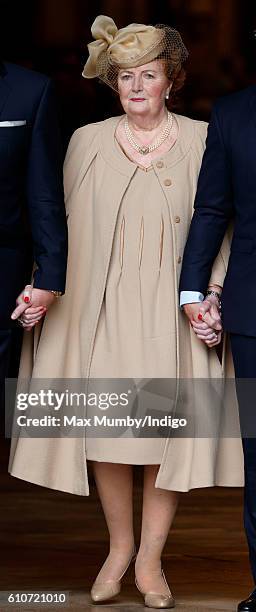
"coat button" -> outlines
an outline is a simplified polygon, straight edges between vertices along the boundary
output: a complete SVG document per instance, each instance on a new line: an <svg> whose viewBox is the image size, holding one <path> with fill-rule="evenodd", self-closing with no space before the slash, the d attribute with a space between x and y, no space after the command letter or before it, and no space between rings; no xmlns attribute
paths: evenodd
<svg viewBox="0 0 256 612"><path fill-rule="evenodd" d="M175 216L175 223L180 223L180 217L179 216Z"/></svg>
<svg viewBox="0 0 256 612"><path fill-rule="evenodd" d="M182 256L179 256L177 261L179 262L177 263L181 263L182 258L180 257Z"/></svg>
<svg viewBox="0 0 256 612"><path fill-rule="evenodd" d="M164 185L166 186L170 186L172 184L172 180L168 178L164 180Z"/></svg>
<svg viewBox="0 0 256 612"><path fill-rule="evenodd" d="M156 164L156 167L159 168L159 169L164 167L164 163L162 161L158 161Z"/></svg>

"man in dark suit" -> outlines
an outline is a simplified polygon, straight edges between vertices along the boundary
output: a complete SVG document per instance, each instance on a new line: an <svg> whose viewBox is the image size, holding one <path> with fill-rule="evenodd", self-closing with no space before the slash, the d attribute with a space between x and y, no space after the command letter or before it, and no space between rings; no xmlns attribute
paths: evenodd
<svg viewBox="0 0 256 612"><path fill-rule="evenodd" d="M3 406L4 380L7 372L12 332L17 323L11 316L15 308L18 295L20 305L14 316L24 325L31 328L42 314L65 289L67 250L67 230L63 195L62 154L55 99L52 82L48 77L12 64L0 62L0 287L0 399ZM25 285L30 282L32 269L31 260L31 237L36 270L34 276L33 288L27 286L27 298L23 290Z"/></svg>
<svg viewBox="0 0 256 612"><path fill-rule="evenodd" d="M256 86L252 86L244 90L224 97L218 100L213 109L208 131L207 143L199 179L194 213L185 250L180 280L181 302L188 317L194 326L200 317L200 300L204 300L201 311L206 313L205 318L206 324L210 304L205 298L213 262L219 250L230 219L234 220L234 231L228 268L224 283L222 295L222 305L223 327L230 335L231 345L235 369L240 416L243 421L244 410L248 409L249 396L238 383L238 379L256 379ZM256 441L250 434L248 428L243 434L243 443L245 470L244 520L253 577L256 585ZM237 606L240 612L256 612L256 586L251 595ZM255 411L254 400L249 408ZM253 417L256 422L256 412Z"/></svg>

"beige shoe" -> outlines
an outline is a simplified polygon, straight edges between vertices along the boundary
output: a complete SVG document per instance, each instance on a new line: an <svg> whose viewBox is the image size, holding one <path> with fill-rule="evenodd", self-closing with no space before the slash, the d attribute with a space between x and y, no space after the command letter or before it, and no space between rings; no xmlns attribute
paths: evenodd
<svg viewBox="0 0 256 612"><path fill-rule="evenodd" d="M175 601L167 583L163 570L161 570L165 583L167 586L169 591L169 595L162 594L151 591L145 593L139 588L138 583L135 576L135 582L136 586L140 592L144 595L144 600L145 606L152 608L175 608Z"/></svg>
<svg viewBox="0 0 256 612"><path fill-rule="evenodd" d="M105 600L111 599L118 595L121 589L121 580L124 575L129 567L130 563L136 559L136 548L135 548L127 566L124 571L120 577L118 581L111 580L103 582L99 582L95 581L92 587L91 592L91 597L94 602L107 601Z"/></svg>

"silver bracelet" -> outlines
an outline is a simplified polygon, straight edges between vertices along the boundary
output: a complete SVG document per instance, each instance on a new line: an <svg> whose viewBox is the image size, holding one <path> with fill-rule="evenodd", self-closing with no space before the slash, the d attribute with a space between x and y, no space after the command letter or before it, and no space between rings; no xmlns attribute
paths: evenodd
<svg viewBox="0 0 256 612"><path fill-rule="evenodd" d="M222 314L222 308L221 295L220 293L213 290L207 290L206 292L206 296L208 295L212 295L216 297L217 297L217 298L219 302L219 311L221 316Z"/></svg>
<svg viewBox="0 0 256 612"><path fill-rule="evenodd" d="M206 295L212 295L218 298L219 301L221 301L221 294L219 292L212 290L207 290L206 293Z"/></svg>

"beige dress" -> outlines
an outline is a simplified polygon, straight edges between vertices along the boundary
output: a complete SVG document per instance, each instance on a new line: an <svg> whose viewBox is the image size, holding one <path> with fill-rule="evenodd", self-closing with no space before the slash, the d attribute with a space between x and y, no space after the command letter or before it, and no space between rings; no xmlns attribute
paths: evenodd
<svg viewBox="0 0 256 612"><path fill-rule="evenodd" d="M168 153L153 162L153 171L140 173L134 163L114 147L114 135L120 116L82 127L73 134L66 157L64 173L65 195L69 234L69 253L65 296L53 304L44 320L31 333L24 336L20 373L20 381L28 381L27 390L41 384L40 379L49 379L53 390L57 379L83 379L89 376L92 353L95 348L93 368L96 373L107 377L108 371L123 374L125 364L129 369L128 373L139 375L169 376L175 371L176 379L214 378L234 376L231 353L227 351L222 370L215 351L209 351L196 337L179 308L178 299L178 286L182 257L190 223L207 130L207 124L175 114L179 127L179 137ZM55 438L12 437L9 470L12 476L49 488L85 496L90 495L86 445L96 453L98 460L105 454L107 440L89 440L89 427L82 427L80 437L59 436ZM242 486L244 481L242 444L240 439L183 437L166 435L164 448L155 482L155 488L184 492L194 488L214 486ZM131 247L131 240L126 240L128 227L128 207L123 246L123 268L116 281L117 290L110 297L109 290L118 239L115 229L117 221L120 235L120 222L119 209L125 205L144 210L143 248L148 257L145 261L142 253L140 269L129 276L133 285L125 285L125 247ZM111 321L114 334L106 334L107 342L101 340L99 318L104 322L104 310L100 311L108 278L106 294L115 312L123 316L121 323L108 311L107 324ZM214 265L211 282L222 285L228 264L229 242L224 240L219 257ZM157 250L153 250L152 232L156 231L156 245L160 245L159 240L160 228L155 225L161 209L164 223L163 246L160 270ZM114 439L113 461L125 461L124 440ZM141 235L141 212L138 218L132 217L132 240ZM128 197L135 189L139 177L144 178L141 201L136 195L136 201ZM140 438L141 462L146 463L146 439ZM131 444L127 448L127 462L133 463L135 451ZM102 351L108 348L111 339L111 351L104 352L108 357L113 354L113 360L103 362ZM233 422L238 421L237 403L232 398ZM154 210L154 223L146 224L146 214ZM149 448L150 459L156 454L155 438ZM140 280L139 291L134 292L135 278ZM215 410L215 395L208 408ZM140 334L138 340L134 332L135 325ZM126 306L133 303L133 314ZM94 336L98 326L97 340ZM130 439L126 443L139 441ZM152 265L144 266L149 261Z"/></svg>
<svg viewBox="0 0 256 612"><path fill-rule="evenodd" d="M90 378L131 378L136 379L164 377L175 377L173 353L175 349L175 320L173 314L175 310L175 289L173 279L173 251L171 225L168 205L153 165L146 171L138 165L136 171L124 196L118 214L104 297L97 328L90 370ZM159 437L150 438L142 437L135 437L129 427L126 433L114 438L86 436L86 454L88 459L118 463L141 464L160 464L166 439ZM93 417L93 409L87 408L87 416ZM126 156L116 143L119 155Z"/></svg>

